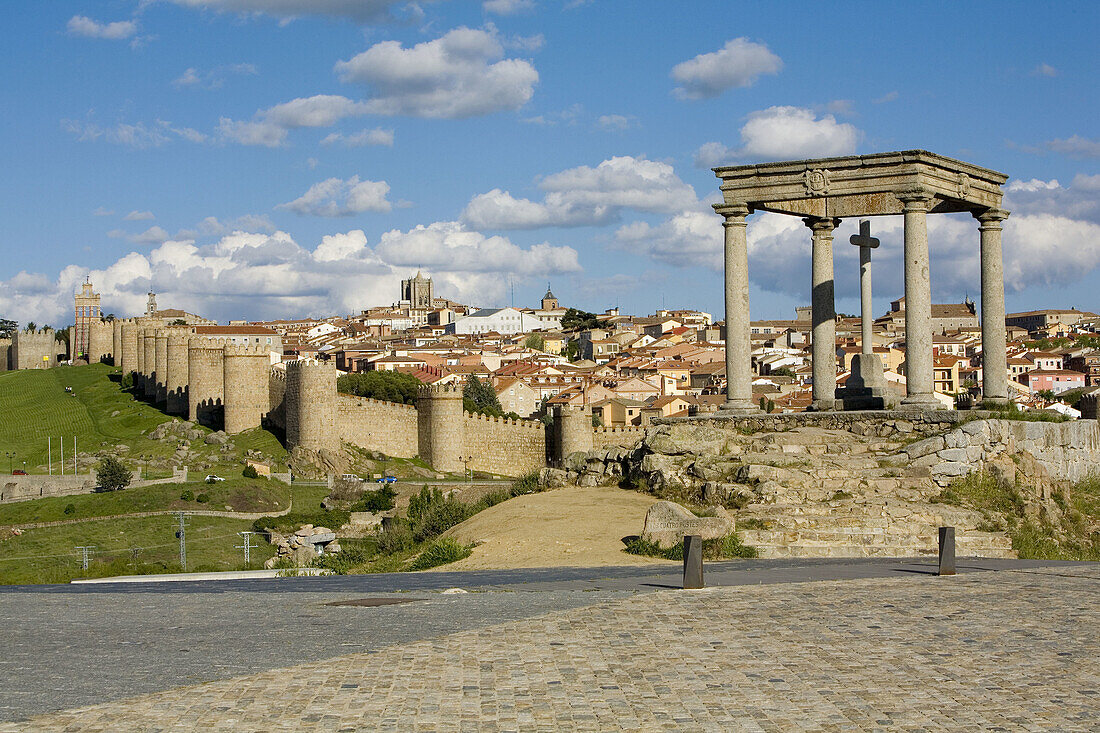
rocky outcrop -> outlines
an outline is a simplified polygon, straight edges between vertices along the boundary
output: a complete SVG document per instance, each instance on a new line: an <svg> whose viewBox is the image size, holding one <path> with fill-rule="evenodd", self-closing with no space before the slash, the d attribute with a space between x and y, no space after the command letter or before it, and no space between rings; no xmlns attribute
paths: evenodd
<svg viewBox="0 0 1100 733"><path fill-rule="evenodd" d="M269 532L269 541L277 546L276 556L265 561L265 569L273 568L279 561L289 559L295 567L307 567L317 556L341 552L341 548L334 532L328 528L307 524L288 537L283 536L273 531Z"/></svg>

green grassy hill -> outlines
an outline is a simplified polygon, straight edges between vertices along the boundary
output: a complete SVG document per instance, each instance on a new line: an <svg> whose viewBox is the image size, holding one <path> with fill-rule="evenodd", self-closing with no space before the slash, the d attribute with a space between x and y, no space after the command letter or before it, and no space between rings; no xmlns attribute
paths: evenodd
<svg viewBox="0 0 1100 733"><path fill-rule="evenodd" d="M13 452L12 465L18 469L25 460L29 473L47 473L48 437L53 440L54 473L60 470L60 441L64 439L66 455L66 473L71 472L74 437L79 452L94 453L106 447L123 444L129 448L125 456L132 464L153 464L152 472L144 471L149 477L169 475L167 468L179 442L171 440L154 440L149 435L157 426L172 419L158 408L139 399L130 391L120 388L117 374L109 365L91 365L0 373L0 459ZM217 446L194 441L192 447L197 456L187 462L194 466L204 462L212 464L209 470L238 473L241 459L246 450L258 450L271 458L279 469L285 466L286 452L273 434L263 430L254 430L233 438L232 451L224 452ZM82 473L91 467L85 464ZM9 469L5 463L0 471Z"/></svg>

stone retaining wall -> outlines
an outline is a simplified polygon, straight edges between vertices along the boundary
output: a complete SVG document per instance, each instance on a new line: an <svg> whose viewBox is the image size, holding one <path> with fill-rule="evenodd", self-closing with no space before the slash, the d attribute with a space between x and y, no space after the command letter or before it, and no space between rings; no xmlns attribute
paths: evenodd
<svg viewBox="0 0 1100 733"><path fill-rule="evenodd" d="M814 427L847 431L859 435L886 437L916 433L929 435L947 431L969 415L987 414L979 412L963 413L952 410L912 411L895 410L891 411L858 411L783 413L753 415L749 416L724 414L720 411L692 417L658 418L653 420L653 425L687 423L698 425L709 425L723 429L735 429L746 432L781 432L801 427Z"/></svg>
<svg viewBox="0 0 1100 733"><path fill-rule="evenodd" d="M945 485L953 479L981 468L984 463L1004 453L1010 454L1025 452L1033 456L1054 480L1080 481L1092 474L1100 474L1100 423L1093 420L1081 420L1058 423L990 419L971 421L947 432L914 443L904 448L915 466L927 466L936 482Z"/></svg>

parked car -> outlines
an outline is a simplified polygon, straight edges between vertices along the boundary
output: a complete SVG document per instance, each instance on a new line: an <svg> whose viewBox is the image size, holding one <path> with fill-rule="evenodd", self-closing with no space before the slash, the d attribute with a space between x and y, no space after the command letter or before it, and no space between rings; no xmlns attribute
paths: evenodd
<svg viewBox="0 0 1100 733"><path fill-rule="evenodd" d="M205 482L210 484L227 480L217 475L212 474L205 476Z"/></svg>
<svg viewBox="0 0 1100 733"><path fill-rule="evenodd" d="M397 480L395 476L390 476L388 475L381 478L377 479L377 483L384 483L389 484L396 483Z"/></svg>
<svg viewBox="0 0 1100 733"><path fill-rule="evenodd" d="M342 474L341 477L343 480L352 481L362 481L363 479L359 476L355 474Z"/></svg>
<svg viewBox="0 0 1100 733"><path fill-rule="evenodd" d="M27 475L27 471L19 469L16 469L12 471L12 475Z"/></svg>

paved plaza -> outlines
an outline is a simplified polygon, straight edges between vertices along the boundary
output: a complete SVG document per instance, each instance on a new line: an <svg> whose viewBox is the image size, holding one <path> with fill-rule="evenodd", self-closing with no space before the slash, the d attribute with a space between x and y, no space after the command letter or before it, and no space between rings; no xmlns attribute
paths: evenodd
<svg viewBox="0 0 1100 733"><path fill-rule="evenodd" d="M448 597L432 591L387 596L422 599L391 607L324 606L334 599L353 600L354 592L281 594L299 599L289 608L272 605L267 611L324 616L333 639L345 639L344 627L360 629L367 650L292 664L300 645L288 644L285 665L268 665L265 671L48 714L0 726L0 730L226 730L415 730L822 730L1100 730L1100 566L1090 564L1020 565L1011 568L939 578L918 567L853 579L723 586L697 591L632 592L619 588L474 593ZM210 627L218 627L220 607L240 601L235 590L219 594L53 594L77 605L128 597L139 619L141 607L164 597L192 616L191 599L205 599ZM414 626L408 633L380 634L378 623ZM50 593L10 593L0 598L5 605L22 596L41 599ZM117 624L118 642L126 642L126 624ZM261 646L262 624L252 643ZM227 651L240 642L223 639Z"/></svg>

